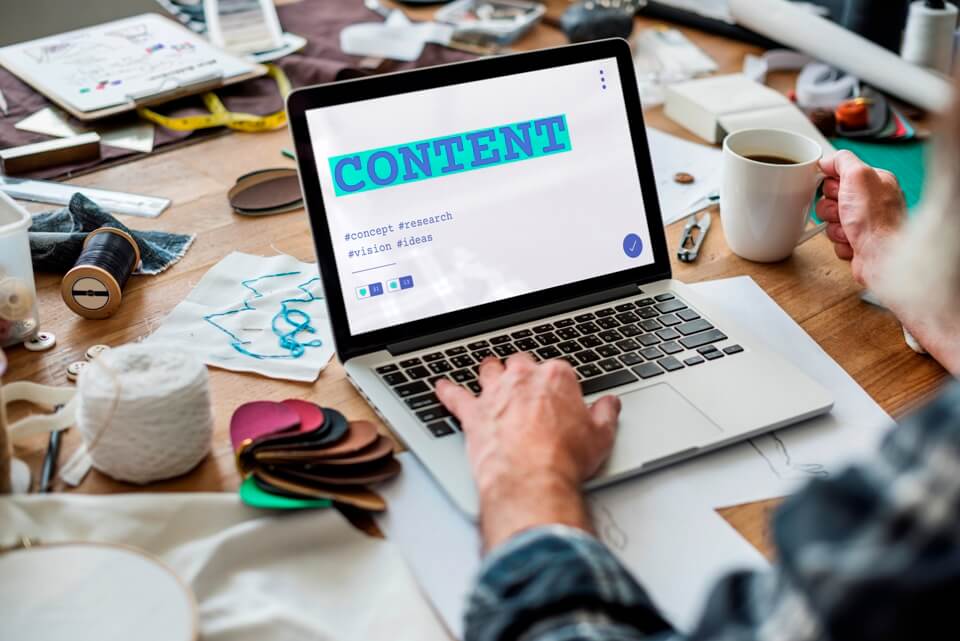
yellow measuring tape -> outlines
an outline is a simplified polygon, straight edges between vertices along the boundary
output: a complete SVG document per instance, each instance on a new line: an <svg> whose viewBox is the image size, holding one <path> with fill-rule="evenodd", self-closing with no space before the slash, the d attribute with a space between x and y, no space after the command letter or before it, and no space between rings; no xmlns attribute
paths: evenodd
<svg viewBox="0 0 960 641"><path fill-rule="evenodd" d="M164 116L146 107L137 108L137 113L143 118L166 128L182 131L191 131L199 129L225 126L231 129L248 132L259 132L277 129L286 125L287 118L284 110L263 116L245 113L230 112L216 94L208 92L201 96L210 114L206 115L175 117ZM274 79L282 97L286 98L291 89L289 80L279 68L271 64L267 64L268 75Z"/></svg>

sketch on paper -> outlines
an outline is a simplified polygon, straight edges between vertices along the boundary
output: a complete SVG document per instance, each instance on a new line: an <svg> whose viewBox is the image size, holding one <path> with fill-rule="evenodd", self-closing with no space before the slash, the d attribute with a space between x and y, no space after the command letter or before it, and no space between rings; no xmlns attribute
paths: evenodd
<svg viewBox="0 0 960 641"><path fill-rule="evenodd" d="M21 76L31 79L46 91L60 97L81 111L90 111L126 103L134 96L153 93L212 75L231 77L251 71L253 67L248 63L215 48L179 25L158 15L146 14L140 16L7 47L0 52L0 62Z"/></svg>
<svg viewBox="0 0 960 641"><path fill-rule="evenodd" d="M794 461L789 449L781 437L776 431L750 440L750 445L765 462L777 479L793 481L815 479L824 479L830 476L829 472L825 466L819 463L806 463Z"/></svg>

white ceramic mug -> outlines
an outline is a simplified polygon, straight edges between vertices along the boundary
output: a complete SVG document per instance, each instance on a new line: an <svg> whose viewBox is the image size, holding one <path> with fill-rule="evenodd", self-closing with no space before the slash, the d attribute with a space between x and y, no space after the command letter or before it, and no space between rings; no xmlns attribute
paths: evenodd
<svg viewBox="0 0 960 641"><path fill-rule="evenodd" d="M786 130L770 129L748 129L728 135L723 144L723 150L720 215L728 246L739 256L756 262L775 262L788 258L797 246L812 238L827 226L823 223L806 230L812 207L813 198L824 177L818 166L823 151L818 143L806 137ZM750 156L772 156L791 160L791 164L776 164L751 160Z"/></svg>

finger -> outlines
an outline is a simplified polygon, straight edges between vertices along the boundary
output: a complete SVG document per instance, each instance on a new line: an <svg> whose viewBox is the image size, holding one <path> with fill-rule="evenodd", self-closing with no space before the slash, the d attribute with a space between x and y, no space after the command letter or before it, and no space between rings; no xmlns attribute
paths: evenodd
<svg viewBox="0 0 960 641"><path fill-rule="evenodd" d="M589 409L591 417L596 425L601 428L613 430L616 426L621 408L621 402L618 396L609 395L601 398L594 402Z"/></svg>
<svg viewBox="0 0 960 641"><path fill-rule="evenodd" d="M443 379L437 382L436 389L436 394L441 403L456 417L462 421L470 414L478 401L472 394L462 387L446 379Z"/></svg>
<svg viewBox="0 0 960 641"><path fill-rule="evenodd" d="M817 215L821 221L827 222L838 223L840 222L838 201L827 198L823 198L817 202L816 209Z"/></svg>
<svg viewBox="0 0 960 641"><path fill-rule="evenodd" d="M828 223L826 229L826 233L829 239L835 243L850 245L850 243L842 226L837 223Z"/></svg>
<svg viewBox="0 0 960 641"><path fill-rule="evenodd" d="M854 252L851 246L847 244L839 243L834 245L835 252L838 258L842 260L848 261L852 260L854 256Z"/></svg>
<svg viewBox="0 0 960 641"><path fill-rule="evenodd" d="M536 362L530 354L524 352L520 352L509 357L506 362L506 368L509 370L519 370L531 368L536 365Z"/></svg>
<svg viewBox="0 0 960 641"><path fill-rule="evenodd" d="M839 195L840 181L834 178L827 178L824 182L822 187L824 196L829 199L837 200Z"/></svg>
<svg viewBox="0 0 960 641"><path fill-rule="evenodd" d="M833 155L820 160L820 169L829 177L842 177L847 174L856 171L869 167L854 154L847 150L842 150Z"/></svg>
<svg viewBox="0 0 960 641"><path fill-rule="evenodd" d="M481 363L479 367L479 379L481 387L486 389L493 385L503 374L505 369L500 360L492 356L487 356Z"/></svg>

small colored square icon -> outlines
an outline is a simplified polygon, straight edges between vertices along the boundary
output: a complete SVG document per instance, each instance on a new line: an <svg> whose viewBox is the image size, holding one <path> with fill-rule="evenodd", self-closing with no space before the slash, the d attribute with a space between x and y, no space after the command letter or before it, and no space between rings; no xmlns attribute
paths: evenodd
<svg viewBox="0 0 960 641"><path fill-rule="evenodd" d="M399 280L401 289L408 289L413 287L414 283L412 275L405 276L401 276Z"/></svg>
<svg viewBox="0 0 960 641"><path fill-rule="evenodd" d="M384 294L384 289L382 283L376 282L368 285L370 292L370 296L378 296Z"/></svg>
<svg viewBox="0 0 960 641"><path fill-rule="evenodd" d="M397 292L401 290L400 281L398 278L387 280L386 285L386 290L389 292Z"/></svg>
<svg viewBox="0 0 960 641"><path fill-rule="evenodd" d="M356 295L358 299L362 299L369 298L371 294L370 295L370 290L368 286L361 286L356 288Z"/></svg>

